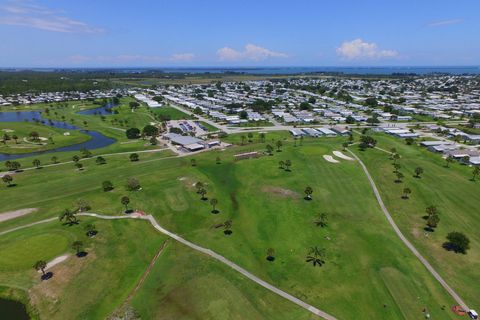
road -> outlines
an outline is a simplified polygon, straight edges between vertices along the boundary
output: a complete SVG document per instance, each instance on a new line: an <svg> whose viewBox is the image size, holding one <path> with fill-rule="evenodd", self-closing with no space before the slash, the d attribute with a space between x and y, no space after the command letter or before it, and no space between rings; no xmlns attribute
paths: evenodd
<svg viewBox="0 0 480 320"><path fill-rule="evenodd" d="M365 165L357 155L348 149L346 150L358 161L367 177L369 181L374 193L377 200L385 216L397 235L401 240L407 247L420 261L426 268L434 277L445 289L461 307L465 310L469 310L469 309L465 302L461 298L446 282L431 265L417 250L409 240L405 237L396 224L385 205L375 184L374 181Z"/></svg>

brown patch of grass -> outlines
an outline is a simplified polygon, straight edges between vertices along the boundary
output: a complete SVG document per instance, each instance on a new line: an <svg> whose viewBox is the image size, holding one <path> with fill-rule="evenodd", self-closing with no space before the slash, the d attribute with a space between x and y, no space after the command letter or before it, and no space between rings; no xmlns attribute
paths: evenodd
<svg viewBox="0 0 480 320"><path fill-rule="evenodd" d="M40 279L40 275L35 271L35 281L38 283L32 287L28 292L32 305L40 310L45 308L50 311L41 313L50 314L55 313L56 305L60 300L63 293L69 282L74 278L90 263L96 259L96 255L93 251L89 251L87 257L83 258L78 258L74 256L70 257L65 261L47 270L53 272L53 276L50 280L42 281Z"/></svg>
<svg viewBox="0 0 480 320"><path fill-rule="evenodd" d="M299 193L292 190L282 188L278 187L268 186L266 186L261 189L262 193L263 192L271 194L282 197L297 199L301 197Z"/></svg>

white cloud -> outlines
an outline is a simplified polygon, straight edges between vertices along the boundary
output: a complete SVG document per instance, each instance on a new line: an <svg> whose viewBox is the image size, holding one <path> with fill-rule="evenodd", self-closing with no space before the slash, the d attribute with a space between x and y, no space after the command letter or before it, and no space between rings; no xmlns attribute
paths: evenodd
<svg viewBox="0 0 480 320"><path fill-rule="evenodd" d="M195 54L191 53L175 53L177 54L173 54L170 58L171 61L178 62L189 62L195 59Z"/></svg>
<svg viewBox="0 0 480 320"><path fill-rule="evenodd" d="M336 50L337 55L343 58L348 60L363 59L373 59L392 58L398 56L398 52L394 50L383 50L379 49L376 43L370 43L366 42L361 39L355 39L355 40L343 42Z"/></svg>
<svg viewBox="0 0 480 320"><path fill-rule="evenodd" d="M451 25L458 24L463 22L463 19L449 19L451 20L446 20L436 21L432 22L427 25L429 27L437 27Z"/></svg>
<svg viewBox="0 0 480 320"><path fill-rule="evenodd" d="M100 33L104 32L104 29L91 26L84 22L72 19L65 16L63 10L55 10L45 7L37 5L35 3L28 1L15 0L0 6L0 25L20 26L55 32L68 33Z"/></svg>
<svg viewBox="0 0 480 320"><path fill-rule="evenodd" d="M289 56L285 53L273 51L253 44L247 44L243 51L238 51L229 47L225 47L221 48L217 51L217 55L220 60L234 61L245 60L258 61L262 61L271 58L286 58Z"/></svg>

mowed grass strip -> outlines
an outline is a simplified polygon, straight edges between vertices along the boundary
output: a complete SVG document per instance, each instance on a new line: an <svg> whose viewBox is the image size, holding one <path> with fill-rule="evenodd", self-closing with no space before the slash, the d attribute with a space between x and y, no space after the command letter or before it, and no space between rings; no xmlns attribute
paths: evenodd
<svg viewBox="0 0 480 320"><path fill-rule="evenodd" d="M467 304L475 304L480 293L480 287L471 284L480 278L480 235L478 231L480 227L478 216L480 205L480 181L474 182L470 180L472 176L472 168L458 163L452 163L448 169L440 154L435 154L419 146L407 146L403 140L377 133L378 146L384 149L396 148L401 157L398 162L401 166L400 170L405 176L402 183L394 183L395 176L389 155L379 150L372 149L362 152L352 149L365 163L373 177L387 207L402 231L428 259L450 285L466 300ZM454 231L458 231L467 235L470 240L470 249L465 255L447 251L442 247L448 233ZM425 208L432 205L437 206L439 211L440 221L434 232L425 232ZM407 200L400 198L405 187L411 188L412 192ZM420 178L413 178L415 167L422 167L424 171Z"/></svg>

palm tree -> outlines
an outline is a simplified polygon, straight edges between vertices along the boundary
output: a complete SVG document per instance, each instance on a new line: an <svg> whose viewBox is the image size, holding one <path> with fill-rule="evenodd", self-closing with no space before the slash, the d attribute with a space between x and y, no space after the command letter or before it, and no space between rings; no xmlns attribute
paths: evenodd
<svg viewBox="0 0 480 320"><path fill-rule="evenodd" d="M267 153L270 155L274 154L273 153L273 147L269 144L267 144L266 147Z"/></svg>
<svg viewBox="0 0 480 320"><path fill-rule="evenodd" d="M274 261L275 259L275 252L273 248L268 248L266 252L267 256L266 259L269 261Z"/></svg>
<svg viewBox="0 0 480 320"><path fill-rule="evenodd" d="M32 163L37 169L39 168L41 163L39 159L34 159L32 162Z"/></svg>
<svg viewBox="0 0 480 320"><path fill-rule="evenodd" d="M346 149L349 145L349 143L347 142L343 142L342 145L343 151L347 150Z"/></svg>
<svg viewBox="0 0 480 320"><path fill-rule="evenodd" d="M214 213L215 214L219 212L220 211L216 210L216 205L218 204L218 200L216 198L212 198L210 201L210 203L212 206L212 213Z"/></svg>
<svg viewBox="0 0 480 320"><path fill-rule="evenodd" d="M220 164L221 163L221 159L218 155L216 158L216 164Z"/></svg>
<svg viewBox="0 0 480 320"><path fill-rule="evenodd" d="M47 265L46 261L42 260L38 260L33 266L33 268L37 271L41 271L43 278L45 275L45 269L47 266Z"/></svg>
<svg viewBox="0 0 480 320"><path fill-rule="evenodd" d="M283 160L282 160L280 161L279 162L279 166L281 169L285 169L285 164Z"/></svg>
<svg viewBox="0 0 480 320"><path fill-rule="evenodd" d="M51 160L52 162L52 163L56 164L58 162L58 158L56 156L52 156Z"/></svg>
<svg viewBox="0 0 480 320"><path fill-rule="evenodd" d="M415 176L416 178L420 178L420 175L424 172L423 168L419 167L416 167L414 173L415 171Z"/></svg>
<svg viewBox="0 0 480 320"><path fill-rule="evenodd" d="M397 179L394 181L398 183L402 182L402 180L404 176L401 172L397 171L396 175Z"/></svg>
<svg viewBox="0 0 480 320"><path fill-rule="evenodd" d="M400 159L400 155L398 153L394 153L392 156L392 161L393 159L394 164Z"/></svg>
<svg viewBox="0 0 480 320"><path fill-rule="evenodd" d="M306 258L306 262L311 263L312 263L314 267L318 265L321 267L324 263L325 265L324 254L324 249L319 248L315 246L316 247L311 247L308 252Z"/></svg>
<svg viewBox="0 0 480 320"><path fill-rule="evenodd" d="M78 200L77 200L76 204L78 208L78 211L81 212L87 211L91 209L91 207L89 203L86 200L80 199Z"/></svg>
<svg viewBox="0 0 480 320"><path fill-rule="evenodd" d="M480 175L480 166L479 168L478 166L474 168L472 172L472 181L475 181L476 179L476 177Z"/></svg>
<svg viewBox="0 0 480 320"><path fill-rule="evenodd" d="M402 197L403 199L407 199L409 198L409 194L411 194L411 192L412 192L410 188L406 187L403 189L403 193Z"/></svg>
<svg viewBox="0 0 480 320"><path fill-rule="evenodd" d="M313 189L311 187L307 186L304 191L304 192L306 195L305 199L307 200L311 200L312 198L311 196L313 192Z"/></svg>
<svg viewBox="0 0 480 320"><path fill-rule="evenodd" d="M199 182L196 183L195 186L197 190L197 193L200 194L200 190L204 188L204 184L203 183L199 181Z"/></svg>
<svg viewBox="0 0 480 320"><path fill-rule="evenodd" d="M264 132L260 132L262 133L259 133L260 142L263 143L265 142L265 136L266 136Z"/></svg>
<svg viewBox="0 0 480 320"><path fill-rule="evenodd" d="M430 216L429 216L427 220L427 225L431 230L437 227L440 220L439 216L438 214L434 214Z"/></svg>
<svg viewBox="0 0 480 320"><path fill-rule="evenodd" d="M78 170L82 170L83 168L83 164L81 163L75 163L75 165Z"/></svg>
<svg viewBox="0 0 480 320"><path fill-rule="evenodd" d="M66 209L59 215L59 219L61 222L65 220L65 223L71 226L78 223L78 219L76 217L76 213L68 209Z"/></svg>
<svg viewBox="0 0 480 320"><path fill-rule="evenodd" d="M206 200L208 199L204 196L207 194L207 190L205 188L201 188L198 193L201 195L201 200Z"/></svg>
<svg viewBox="0 0 480 320"><path fill-rule="evenodd" d="M81 253L83 246L83 242L77 240L72 243L72 250L73 248L76 252L76 255L79 256L81 255Z"/></svg>
<svg viewBox="0 0 480 320"><path fill-rule="evenodd" d="M2 181L7 184L8 187L10 187L13 180L13 177L10 175L7 174L2 177Z"/></svg>
<svg viewBox="0 0 480 320"><path fill-rule="evenodd" d="M125 206L125 213L129 212L128 211L128 205L130 202L130 201L129 197L125 196L124 195L121 199L121 204Z"/></svg>
<svg viewBox="0 0 480 320"><path fill-rule="evenodd" d="M248 138L248 142L251 142L249 143L253 142L252 138L253 140L253 133L250 132L247 134Z"/></svg>
<svg viewBox="0 0 480 320"><path fill-rule="evenodd" d="M225 221L223 225L224 225L224 233L225 235L229 235L233 232L231 231L232 225L232 220L228 220L226 221Z"/></svg>
<svg viewBox="0 0 480 320"><path fill-rule="evenodd" d="M327 226L327 222L328 218L326 213L322 213L318 215L318 217L312 222L317 226L319 226L323 228Z"/></svg>
<svg viewBox="0 0 480 320"><path fill-rule="evenodd" d="M401 168L401 165L397 163L395 163L393 164L394 168L394 173L398 173L400 168Z"/></svg>
<svg viewBox="0 0 480 320"><path fill-rule="evenodd" d="M286 160L285 163L286 171L291 171L290 167L292 166L292 162L290 160Z"/></svg>
<svg viewBox="0 0 480 320"><path fill-rule="evenodd" d="M279 140L276 142L277 152L280 152L281 150L281 148L283 145L282 141Z"/></svg>
<svg viewBox="0 0 480 320"><path fill-rule="evenodd" d="M12 135L12 138L15 142L15 144L18 144L18 136L16 135Z"/></svg>
<svg viewBox="0 0 480 320"><path fill-rule="evenodd" d="M191 166L195 167L196 165L196 160L195 159L191 159L190 162L191 162Z"/></svg>
<svg viewBox="0 0 480 320"><path fill-rule="evenodd" d="M438 210L436 206L432 205L431 205L425 209L426 214L427 212L428 217L430 217L430 216L438 214Z"/></svg>
<svg viewBox="0 0 480 320"><path fill-rule="evenodd" d="M300 146L304 146L303 145L304 136L302 134L300 137Z"/></svg>
<svg viewBox="0 0 480 320"><path fill-rule="evenodd" d="M80 159L81 158L77 155L76 155L72 157L72 160L74 163L78 163Z"/></svg>
<svg viewBox="0 0 480 320"><path fill-rule="evenodd" d="M92 223L88 223L84 228L88 237L92 237L96 235L99 232L96 229L95 225Z"/></svg>
<svg viewBox="0 0 480 320"><path fill-rule="evenodd" d="M130 161L134 162L139 160L139 155L136 153L131 153L129 157Z"/></svg>
<svg viewBox="0 0 480 320"><path fill-rule="evenodd" d="M104 157L100 156L98 156L95 161L96 161L97 166L98 165L102 165L106 164L106 159Z"/></svg>
<svg viewBox="0 0 480 320"><path fill-rule="evenodd" d="M244 135L241 136L241 142L242 140L241 145L244 145L245 144L246 136Z"/></svg>
<svg viewBox="0 0 480 320"><path fill-rule="evenodd" d="M446 167L449 168L449 164L454 162L454 157L450 155L448 157L447 155L446 162Z"/></svg>

